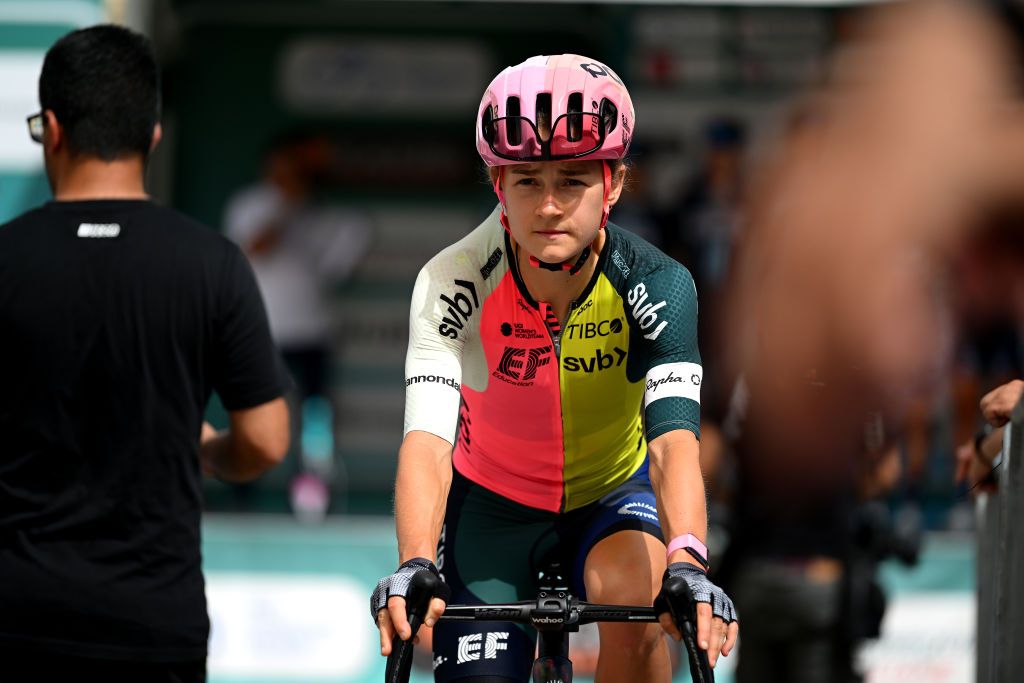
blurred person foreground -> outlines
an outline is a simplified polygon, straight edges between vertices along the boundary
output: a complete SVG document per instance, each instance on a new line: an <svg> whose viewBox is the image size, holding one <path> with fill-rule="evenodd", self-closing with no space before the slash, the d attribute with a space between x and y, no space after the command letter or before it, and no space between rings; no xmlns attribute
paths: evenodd
<svg viewBox="0 0 1024 683"><path fill-rule="evenodd" d="M749 211L749 231L737 272L730 314L736 368L756 357L755 371L774 384L772 411L779 435L813 441L821 434L854 432L862 415L878 410L901 419L916 399L927 394L950 363L958 322L979 306L990 316L1020 320L1024 311L1024 195L1020 171L1024 166L1024 125L1018 55L1022 36L1012 34L985 8L962 3L912 3L869 12L848 45L837 53L828 82L801 102L771 153L754 176ZM838 390L818 408L818 419L809 424L799 380L808 367L827 373Z"/></svg>
<svg viewBox="0 0 1024 683"><path fill-rule="evenodd" d="M888 510L875 504L903 475L896 446L901 441L908 447L910 478L920 477L918 415L954 373L956 352L972 331L1003 321L1019 330L1024 315L1024 106L1021 75L1024 38L1002 14L983 4L911 3L863 12L833 58L825 83L796 102L780 133L750 175L743 234L727 296L729 375L740 378L724 428L736 457L730 541L722 576L745 619L745 638L739 651L738 681L806 680L823 682L861 680L853 659L856 643L878 635L885 602L875 577L878 561L893 554L910 563L917 555L915 538L888 519ZM985 468L976 461L970 471L978 478Z"/></svg>

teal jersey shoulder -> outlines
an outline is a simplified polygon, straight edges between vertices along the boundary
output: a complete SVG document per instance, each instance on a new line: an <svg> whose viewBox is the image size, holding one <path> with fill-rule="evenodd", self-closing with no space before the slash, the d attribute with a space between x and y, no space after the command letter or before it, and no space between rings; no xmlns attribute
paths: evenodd
<svg viewBox="0 0 1024 683"><path fill-rule="evenodd" d="M693 277L685 267L642 238L609 222L602 270L621 298L633 339L627 372L631 382L646 379L645 412L645 430L648 441L674 429L683 428L692 431L699 437L699 390L703 375L701 358L697 341L698 301Z"/></svg>

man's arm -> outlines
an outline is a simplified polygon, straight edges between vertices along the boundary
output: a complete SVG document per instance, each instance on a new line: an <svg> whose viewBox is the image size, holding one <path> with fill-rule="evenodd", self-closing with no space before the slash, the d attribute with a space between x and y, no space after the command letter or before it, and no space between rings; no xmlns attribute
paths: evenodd
<svg viewBox="0 0 1024 683"><path fill-rule="evenodd" d="M282 397L248 409L229 411L230 428L219 433L208 424L204 422L200 445L200 458L204 472L225 481L242 482L251 480L280 463L286 455L290 437L289 416L286 402Z"/></svg>

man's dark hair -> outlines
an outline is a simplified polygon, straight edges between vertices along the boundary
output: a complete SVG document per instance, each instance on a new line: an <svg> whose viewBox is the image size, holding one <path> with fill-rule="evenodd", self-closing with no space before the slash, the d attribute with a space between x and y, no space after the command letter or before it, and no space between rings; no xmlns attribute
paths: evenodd
<svg viewBox="0 0 1024 683"><path fill-rule="evenodd" d="M160 117L160 76L150 41L142 35L120 26L98 25L71 32L57 41L46 54L39 82L39 99L43 109L52 111L65 130L72 154L98 157L107 161L135 154L148 155L154 127Z"/></svg>

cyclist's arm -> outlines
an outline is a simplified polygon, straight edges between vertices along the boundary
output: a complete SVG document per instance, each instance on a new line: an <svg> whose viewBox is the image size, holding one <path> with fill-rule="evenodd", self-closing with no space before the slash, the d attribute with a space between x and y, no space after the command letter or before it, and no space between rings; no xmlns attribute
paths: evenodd
<svg viewBox="0 0 1024 683"><path fill-rule="evenodd" d="M663 434L649 443L650 468L650 478L657 501L660 519L666 541L689 532L706 544L707 524L707 515L704 483L699 460L699 443L693 432L683 429L678 429ZM683 548L673 552L668 558L668 563L685 561L700 567L699 563Z"/></svg>
<svg viewBox="0 0 1024 683"><path fill-rule="evenodd" d="M400 563L419 556L434 561L452 474L452 453L459 413L462 372L462 349L468 335L468 321L462 330L449 330L443 320L456 314L439 310L439 303L456 296L448 258L435 257L418 275L412 298L410 314L410 338L406 361L406 392L404 438L400 449L396 485L396 520Z"/></svg>
<svg viewBox="0 0 1024 683"><path fill-rule="evenodd" d="M423 431L409 431L400 447L395 494L395 512L400 564L417 556L435 561L436 547L444 517L447 497L452 477L452 444L436 435Z"/></svg>
<svg viewBox="0 0 1024 683"><path fill-rule="evenodd" d="M646 293L658 308L656 321L648 315L643 339L649 340L644 413L650 463L650 476L666 541L690 533L706 544L707 516L704 483L699 460L700 398L703 370L697 343L697 295L690 273L680 266L674 265L642 275L644 288L638 284L629 292L638 304L641 293ZM728 654L736 642L738 627L735 621L727 625L721 617L715 617L711 603L700 601L697 605L697 639L699 647L707 651L710 664L714 666L719 654ZM667 560L701 566L684 548L673 552ZM678 640L682 635L667 613L658 618L664 629ZM642 327L645 323L642 319L635 322Z"/></svg>
<svg viewBox="0 0 1024 683"><path fill-rule="evenodd" d="M454 299L458 294L451 291L455 277L444 271L445 261L436 257L419 273L413 294L410 315L410 339L406 362L406 386L405 435L400 449L396 483L395 513L400 563L420 556L434 562L452 476L452 453L458 418L460 399L462 349L468 333L468 321L457 331L442 324L444 316L437 308L442 295ZM405 641L411 636L404 599L393 595L378 615L382 654L389 655L395 632ZM431 627L444 610L444 601L434 598L423 623Z"/></svg>

